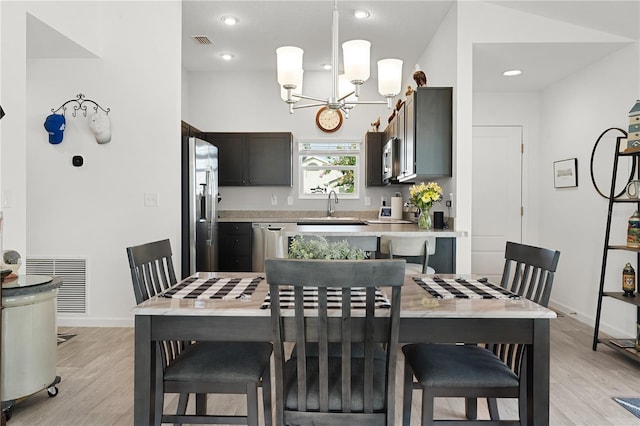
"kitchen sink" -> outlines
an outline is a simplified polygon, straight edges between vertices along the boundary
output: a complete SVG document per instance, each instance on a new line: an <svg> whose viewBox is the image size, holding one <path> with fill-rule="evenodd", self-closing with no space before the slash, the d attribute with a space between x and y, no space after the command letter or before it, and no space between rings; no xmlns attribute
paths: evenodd
<svg viewBox="0 0 640 426"><path fill-rule="evenodd" d="M296 221L298 225L324 225L328 224L335 225L366 225L365 221L359 218L355 217L323 216L325 217L310 217L300 218Z"/></svg>

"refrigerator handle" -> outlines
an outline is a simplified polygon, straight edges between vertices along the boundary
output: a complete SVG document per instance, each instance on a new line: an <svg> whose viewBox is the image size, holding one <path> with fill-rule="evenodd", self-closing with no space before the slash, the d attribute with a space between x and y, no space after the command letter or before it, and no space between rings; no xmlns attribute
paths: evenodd
<svg viewBox="0 0 640 426"><path fill-rule="evenodd" d="M207 217L207 207L206 190L207 184L200 184L202 187L202 193L200 196L200 221L206 221Z"/></svg>

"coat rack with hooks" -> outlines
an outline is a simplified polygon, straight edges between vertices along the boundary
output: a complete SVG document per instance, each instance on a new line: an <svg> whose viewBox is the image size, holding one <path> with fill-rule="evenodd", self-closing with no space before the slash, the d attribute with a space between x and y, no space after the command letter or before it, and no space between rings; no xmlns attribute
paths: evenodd
<svg viewBox="0 0 640 426"><path fill-rule="evenodd" d="M84 103L91 103L95 106L93 108L95 112L98 112L98 108L107 114L110 112L110 108L105 109L101 107L98 103L90 99L85 98L84 94L81 93L76 96L76 99L71 99L62 104L59 108L55 109L51 109L51 113L56 113L62 109L62 113L64 116L67 109L67 105L71 103L76 103L73 106L73 117L76 117L77 111L82 110L83 112L83 116L86 117L87 115L87 105Z"/></svg>

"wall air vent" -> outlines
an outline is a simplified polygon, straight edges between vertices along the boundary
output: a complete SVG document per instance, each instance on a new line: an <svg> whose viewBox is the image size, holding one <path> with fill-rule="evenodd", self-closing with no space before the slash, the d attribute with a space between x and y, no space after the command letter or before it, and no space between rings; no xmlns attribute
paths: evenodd
<svg viewBox="0 0 640 426"><path fill-rule="evenodd" d="M57 297L57 313L87 314L86 294L87 284L87 258L40 258L26 257L26 274L30 274L58 276L63 279L63 284L59 289Z"/></svg>
<svg viewBox="0 0 640 426"><path fill-rule="evenodd" d="M212 43L210 39L207 36L203 35L197 35L191 37L194 41L196 44L207 45L211 45Z"/></svg>

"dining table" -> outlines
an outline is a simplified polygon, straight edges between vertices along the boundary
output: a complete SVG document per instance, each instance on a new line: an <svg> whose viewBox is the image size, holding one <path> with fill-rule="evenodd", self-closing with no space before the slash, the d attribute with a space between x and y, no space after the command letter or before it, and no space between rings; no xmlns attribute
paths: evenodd
<svg viewBox="0 0 640 426"><path fill-rule="evenodd" d="M159 413L154 406L157 390L156 381L162 377L156 377L157 341L166 340L207 341L269 341L272 332L268 302L268 285L262 272L199 272L181 281L169 290L134 307L135 325L134 398L134 425L159 424ZM523 297L495 297L459 294L453 294L441 290L437 291L425 284L434 278L452 283L486 283L483 279L469 275L436 275L406 275L402 290L399 343L519 343L529 345L526 360L527 425L549 425L550 320L557 316L554 312ZM200 284L218 282L221 286L214 291ZM246 282L251 285L229 287L230 283ZM384 309L377 309L382 312L380 321L384 321ZM198 290L192 291L194 284Z"/></svg>

